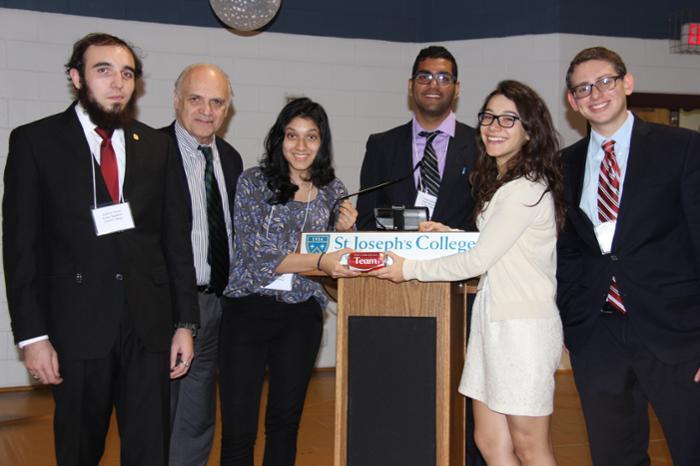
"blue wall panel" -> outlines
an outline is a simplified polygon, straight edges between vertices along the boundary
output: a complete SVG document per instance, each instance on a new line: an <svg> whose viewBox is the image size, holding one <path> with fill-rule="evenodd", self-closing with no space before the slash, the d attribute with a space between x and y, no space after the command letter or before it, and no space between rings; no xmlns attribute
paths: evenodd
<svg viewBox="0 0 700 466"><path fill-rule="evenodd" d="M591 0L584 2L566 2L562 0L500 0L496 2L465 0L282 0L282 5L276 18L265 30L277 32L324 36L374 39L420 43L529 34L564 33L647 38L667 38L669 33L669 19L673 11L694 7L698 9L697 0L669 0L662 1L654 0ZM207 0L0 0L0 7L119 19L212 27L223 26L211 9Z"/></svg>

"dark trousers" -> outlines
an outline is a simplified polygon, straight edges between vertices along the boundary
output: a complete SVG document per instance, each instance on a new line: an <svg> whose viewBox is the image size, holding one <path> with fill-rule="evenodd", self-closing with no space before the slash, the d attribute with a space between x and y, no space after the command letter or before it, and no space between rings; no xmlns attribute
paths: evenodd
<svg viewBox="0 0 700 466"><path fill-rule="evenodd" d="M220 387L222 427L221 466L253 466L253 454L257 431L261 391L266 367L268 371L269 389L265 422L266 439L265 443L264 466L294 466L298 428L307 389L321 340L322 330L322 310L315 299L295 304L280 303L273 297L251 295L242 298L224 299L220 339Z"/></svg>
<svg viewBox="0 0 700 466"><path fill-rule="evenodd" d="M92 360L67 360L59 355L60 373L64 380L53 388L55 404L54 428L57 466L98 466L104 450L104 444L113 407L116 411L121 443L121 466L166 466L168 461L169 403L169 356L168 352L154 353L145 350L131 329L122 329L113 349L106 357Z"/></svg>
<svg viewBox="0 0 700 466"><path fill-rule="evenodd" d="M216 381L218 365L218 343L222 310L221 299L214 294L199 293L200 324L194 343L195 357L187 374L171 382L171 415L170 466L206 466L213 442L216 414Z"/></svg>
<svg viewBox="0 0 700 466"><path fill-rule="evenodd" d="M636 333L631 319L616 312L608 315L602 314L591 338L584 350L571 354L571 362L585 417L594 466L648 466L650 462L647 452L649 440L648 404L651 404L661 424L675 466L700 466L700 384L694 383L693 378L699 366L699 360L673 365L660 361L649 351Z"/></svg>

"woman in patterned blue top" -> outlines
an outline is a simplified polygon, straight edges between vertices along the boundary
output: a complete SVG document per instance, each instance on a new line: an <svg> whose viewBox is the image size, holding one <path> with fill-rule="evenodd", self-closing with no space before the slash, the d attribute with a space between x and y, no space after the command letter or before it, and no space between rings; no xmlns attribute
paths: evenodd
<svg viewBox="0 0 700 466"><path fill-rule="evenodd" d="M297 432L307 388L322 336L322 311L328 300L319 283L298 273L319 269L336 278L357 275L337 262L344 251L322 255L295 253L302 232L323 231L337 199L347 193L345 186L335 176L332 164L331 134L327 116L321 105L303 97L288 103L282 110L265 141L265 154L259 167L248 169L239 178L235 199L233 256L228 286L225 291L220 342L220 384L222 419L221 465L252 466L263 377L268 368L269 388L266 417L265 466L294 466ZM336 230L347 231L353 228L358 213L347 200L340 204Z"/></svg>

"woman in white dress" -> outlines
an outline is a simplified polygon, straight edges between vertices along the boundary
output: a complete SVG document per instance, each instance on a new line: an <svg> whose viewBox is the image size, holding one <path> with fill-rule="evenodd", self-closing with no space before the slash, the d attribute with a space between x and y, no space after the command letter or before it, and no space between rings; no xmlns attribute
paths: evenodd
<svg viewBox="0 0 700 466"><path fill-rule="evenodd" d="M470 251L439 259L419 261L404 259L391 253L394 264L370 273L375 276L396 281L416 279L423 281L455 281L481 275L474 307L465 365L459 391L474 400L475 442L489 465L555 466L550 437L550 419L553 408L554 373L559 364L562 348L562 327L555 301L556 279L556 234L563 226L565 209L557 138L549 111L538 94L527 86L516 81L502 81L486 99L478 116L480 130L477 161L471 177L475 202L475 220L480 232L479 242ZM444 231L449 229L440 223L428 222L421 229L429 231Z"/></svg>

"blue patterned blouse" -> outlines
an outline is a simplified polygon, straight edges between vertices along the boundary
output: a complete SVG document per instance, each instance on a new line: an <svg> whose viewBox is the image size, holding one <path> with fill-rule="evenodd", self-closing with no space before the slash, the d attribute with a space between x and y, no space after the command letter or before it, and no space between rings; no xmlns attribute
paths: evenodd
<svg viewBox="0 0 700 466"><path fill-rule="evenodd" d="M319 283L298 274L293 275L291 292L264 288L281 275L274 271L279 264L287 255L296 251L299 243L302 231L324 231L329 217L330 210L336 198L347 194L347 190L341 181L336 178L326 186L319 189L316 198L309 203L297 201L291 200L285 205L270 205L267 201L273 193L267 186L267 180L258 166L243 172L238 181L235 199L233 252L228 284L223 294L228 297L240 297L252 294L275 296L278 301L289 303L303 302L314 296L324 309L329 300Z"/></svg>

